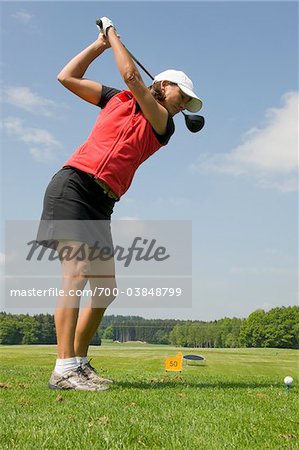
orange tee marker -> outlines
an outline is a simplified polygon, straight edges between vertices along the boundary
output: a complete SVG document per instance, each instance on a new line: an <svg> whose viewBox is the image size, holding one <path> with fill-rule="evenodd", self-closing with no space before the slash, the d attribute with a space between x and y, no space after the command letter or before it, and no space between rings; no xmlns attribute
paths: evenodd
<svg viewBox="0 0 299 450"><path fill-rule="evenodd" d="M181 352L180 352L174 357L166 357L165 360L165 370L168 371L182 371L182 362L183 356Z"/></svg>

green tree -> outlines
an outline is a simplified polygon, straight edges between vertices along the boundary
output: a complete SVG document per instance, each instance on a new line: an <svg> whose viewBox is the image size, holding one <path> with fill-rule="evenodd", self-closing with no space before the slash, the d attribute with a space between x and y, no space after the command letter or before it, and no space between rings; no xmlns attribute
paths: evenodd
<svg viewBox="0 0 299 450"><path fill-rule="evenodd" d="M9 316L4 319L0 321L0 344L7 345L16 344L20 344L22 339L22 335L19 328L19 324L17 320L14 318Z"/></svg>
<svg viewBox="0 0 299 450"><path fill-rule="evenodd" d="M244 322L241 331L240 336L240 340L242 344L246 347L263 347L265 337L266 315L265 310L259 309L249 315L247 319Z"/></svg>
<svg viewBox="0 0 299 450"><path fill-rule="evenodd" d="M39 343L40 335L40 328L38 322L32 317L28 315L24 316L21 316L20 320L19 321L19 325L22 335L22 344L35 344Z"/></svg>
<svg viewBox="0 0 299 450"><path fill-rule="evenodd" d="M37 323L38 323L39 329L39 342L37 343L44 344L56 344L57 342L54 320L54 319L53 315L47 314L38 314L40 315L35 315L33 316Z"/></svg>
<svg viewBox="0 0 299 450"><path fill-rule="evenodd" d="M104 339L108 339L110 340L114 339L114 335L113 326L111 325L105 329L102 335L103 340Z"/></svg>
<svg viewBox="0 0 299 450"><path fill-rule="evenodd" d="M295 307L279 307L271 309L266 315L267 319L267 323L265 329L265 338L264 345L265 347L280 348L298 348L298 334L299 312L299 308L295 306Z"/></svg>
<svg viewBox="0 0 299 450"><path fill-rule="evenodd" d="M98 329L93 337L91 341L91 345L101 346L101 338L100 334L99 329Z"/></svg>
<svg viewBox="0 0 299 450"><path fill-rule="evenodd" d="M153 343L162 344L169 344L168 333L166 332L162 329L157 329L159 330L155 332L154 339L155 342Z"/></svg>

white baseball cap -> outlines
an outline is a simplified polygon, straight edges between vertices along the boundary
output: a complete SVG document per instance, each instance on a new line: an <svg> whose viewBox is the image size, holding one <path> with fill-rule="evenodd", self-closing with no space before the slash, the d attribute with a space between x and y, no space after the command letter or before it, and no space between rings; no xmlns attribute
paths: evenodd
<svg viewBox="0 0 299 450"><path fill-rule="evenodd" d="M164 80L176 83L183 92L193 98L186 104L186 109L191 112L196 112L200 110L202 106L202 102L199 98L195 93L193 83L189 77L183 72L176 70L171 69L164 71L155 76L154 81L164 81Z"/></svg>

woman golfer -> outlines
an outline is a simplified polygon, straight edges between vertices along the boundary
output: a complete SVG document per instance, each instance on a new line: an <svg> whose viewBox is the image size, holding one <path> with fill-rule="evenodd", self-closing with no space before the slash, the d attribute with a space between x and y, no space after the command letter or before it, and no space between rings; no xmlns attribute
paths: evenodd
<svg viewBox="0 0 299 450"><path fill-rule="evenodd" d="M137 168L150 156L167 143L174 132L173 116L186 109L195 113L203 104L194 92L191 80L182 71L168 70L156 76L153 84L149 89L144 83L133 61L123 45L110 19L102 17L102 30L97 40L70 61L58 75L58 80L69 90L82 99L103 108L88 138L53 177L45 192L44 205L37 240L43 245L50 247L55 243L62 266L62 289L65 294L59 297L55 315L58 349L56 365L49 382L50 389L106 390L112 380L99 377L87 359L88 347L100 323L106 308L114 299L115 276L113 252L104 258L87 258L95 242L111 246L110 220L114 205L128 189ZM121 91L84 78L85 73L91 62L111 46L117 66L128 90ZM88 280L92 291L98 287L105 288L110 295L92 298L79 316L80 296L70 295L83 289Z"/></svg>

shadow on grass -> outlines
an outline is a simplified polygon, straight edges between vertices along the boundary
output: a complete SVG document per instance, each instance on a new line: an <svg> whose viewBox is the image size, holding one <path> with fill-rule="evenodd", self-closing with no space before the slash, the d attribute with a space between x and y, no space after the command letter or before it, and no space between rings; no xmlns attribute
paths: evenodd
<svg viewBox="0 0 299 450"><path fill-rule="evenodd" d="M221 381L215 382L191 382L187 380L154 381L148 380L150 381L119 381L115 382L115 387L138 389L155 389L176 388L180 387L183 388L190 387L188 388L211 389L255 389L275 387L280 387L279 383L263 382L253 382L255 381L248 382L225 382Z"/></svg>

